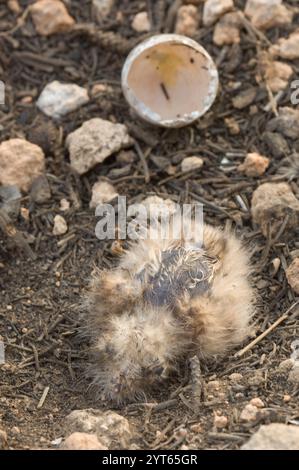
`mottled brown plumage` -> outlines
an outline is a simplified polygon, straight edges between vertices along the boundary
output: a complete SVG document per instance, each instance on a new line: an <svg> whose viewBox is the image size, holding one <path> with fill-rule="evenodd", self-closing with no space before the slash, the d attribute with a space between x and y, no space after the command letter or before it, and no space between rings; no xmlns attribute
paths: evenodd
<svg viewBox="0 0 299 470"><path fill-rule="evenodd" d="M118 267L109 271L96 271L93 277L88 297L87 329L91 338L94 354L91 369L94 383L106 398L119 402L129 401L143 397L155 384L164 379L189 357L196 355L201 359L223 354L246 338L253 309L253 293L249 281L249 256L233 234L204 225L202 247L197 239L199 229L194 223L190 240L155 239L139 240L123 255Z"/></svg>

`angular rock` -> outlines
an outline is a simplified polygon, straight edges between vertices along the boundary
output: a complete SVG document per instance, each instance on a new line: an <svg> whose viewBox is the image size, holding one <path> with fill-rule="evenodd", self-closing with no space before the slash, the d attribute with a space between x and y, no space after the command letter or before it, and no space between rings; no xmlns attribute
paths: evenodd
<svg viewBox="0 0 299 470"><path fill-rule="evenodd" d="M245 14L250 17L252 24L257 28L262 30L266 30L275 27L279 27L287 25L291 23L293 18L293 12L284 5L282 4L282 0L248 0L246 6L245 10Z"/></svg>
<svg viewBox="0 0 299 470"><path fill-rule="evenodd" d="M229 11L233 9L234 5L234 4L233 0L206 0L203 11L203 22L204 26L210 26L216 22L220 17Z"/></svg>
<svg viewBox="0 0 299 470"><path fill-rule="evenodd" d="M69 113L74 111L89 101L88 93L86 89L75 84L64 84L55 80L47 85L43 90L37 102L37 106L43 113L52 118L57 119Z"/></svg>
<svg viewBox="0 0 299 470"><path fill-rule="evenodd" d="M241 450L299 450L299 427L295 426L277 423L270 423L272 424L261 426L259 429L249 440L247 443L242 446Z"/></svg>
<svg viewBox="0 0 299 470"><path fill-rule="evenodd" d="M233 373L229 375L229 380L233 383L238 383L242 382L243 378L243 375L239 373Z"/></svg>
<svg viewBox="0 0 299 470"><path fill-rule="evenodd" d="M17 186L0 186L0 209L4 210L8 216L13 217L17 217L20 211L20 205L22 196Z"/></svg>
<svg viewBox="0 0 299 470"><path fill-rule="evenodd" d="M65 234L68 230L68 228L67 224L65 220L62 216L58 215L57 214L54 218L54 224L53 231L53 235L58 236Z"/></svg>
<svg viewBox="0 0 299 470"><path fill-rule="evenodd" d="M65 440L60 447L61 450L72 450L70 451L77 450L107 450L107 448L100 442L95 434L89 434L80 432L76 432L68 436Z"/></svg>
<svg viewBox="0 0 299 470"><path fill-rule="evenodd" d="M98 22L100 22L107 17L110 13L115 4L115 0L92 0L92 10L95 17Z"/></svg>
<svg viewBox="0 0 299 470"><path fill-rule="evenodd" d="M187 172L189 171L198 169L202 167L204 163L203 159L200 157L194 156L190 156L192 157L188 157L184 158L181 164L181 168L183 172Z"/></svg>
<svg viewBox="0 0 299 470"><path fill-rule="evenodd" d="M0 144L0 184L5 185L15 185L24 192L28 191L34 179L43 173L45 168L45 158L42 149L36 145L22 139L16 138L5 141Z"/></svg>
<svg viewBox="0 0 299 470"><path fill-rule="evenodd" d="M33 181L30 193L30 200L36 203L41 204L47 201L51 198L51 191L49 183L47 177L44 175L40 175L42 176L39 176Z"/></svg>
<svg viewBox="0 0 299 470"><path fill-rule="evenodd" d="M285 138L279 133L277 133L266 131L263 135L263 139L266 144L268 147L273 157L279 158L283 157L289 153L289 147L287 142Z"/></svg>
<svg viewBox="0 0 299 470"><path fill-rule="evenodd" d="M140 33L145 32L149 32L151 28L151 24L149 19L148 14L145 10L141 12L137 13L134 17L131 25L133 30Z"/></svg>
<svg viewBox="0 0 299 470"><path fill-rule="evenodd" d="M293 70L291 66L285 63L278 61L269 61L269 62L265 70L265 79L270 89L274 94L280 91L285 89L288 85L288 81L293 74Z"/></svg>
<svg viewBox="0 0 299 470"><path fill-rule="evenodd" d="M107 203L111 201L116 197L118 196L118 194L114 187L108 182L104 181L98 181L93 185L92 190L92 196L89 207L94 208L101 204L103 204Z"/></svg>
<svg viewBox="0 0 299 470"><path fill-rule="evenodd" d="M32 19L35 26L36 30L40 35L47 36L54 34L61 33L65 32L70 30L73 25L75 24L75 20L70 16L63 2L59 0L40 0L33 4L30 8Z"/></svg>
<svg viewBox="0 0 299 470"><path fill-rule="evenodd" d="M219 21L214 28L213 41L217 46L229 45L234 44L240 44L240 36L241 20L238 12L231 12L224 15Z"/></svg>
<svg viewBox="0 0 299 470"><path fill-rule="evenodd" d="M251 398L250 403L251 405L256 407L257 408L264 408L264 402L259 398L257 397L252 399Z"/></svg>
<svg viewBox="0 0 299 470"><path fill-rule="evenodd" d="M85 123L79 128L67 136L66 144L70 154L71 167L80 174L84 174L97 164L102 162L112 154L129 145L131 141L126 127L121 124L115 124L109 121L98 118L93 118Z"/></svg>
<svg viewBox="0 0 299 470"><path fill-rule="evenodd" d="M183 5L178 9L176 22L175 29L175 33L184 35L189 36L194 36L199 29L200 17L199 11L197 7L193 5Z"/></svg>
<svg viewBox="0 0 299 470"><path fill-rule="evenodd" d="M267 130L272 131L280 132L286 137L293 139L297 139L299 134L299 109L292 108L286 107L280 107L279 110L279 115L275 118L268 122Z"/></svg>
<svg viewBox="0 0 299 470"><path fill-rule="evenodd" d="M102 444L110 449L113 448L125 448L129 446L132 436L132 432L128 420L122 416L112 411L108 411L104 412L99 410L91 409L84 410L77 410L73 411L66 417L65 426L68 432L75 432L92 433L96 435L98 439Z"/></svg>
<svg viewBox="0 0 299 470"><path fill-rule="evenodd" d="M228 424L228 419L227 417L222 415L220 416L216 415L214 418L214 426L218 429L220 430L226 428Z"/></svg>
<svg viewBox="0 0 299 470"><path fill-rule="evenodd" d="M254 423L260 419L261 417L261 413L259 409L255 406L251 404L247 404L242 411L240 415L240 420L247 423Z"/></svg>
<svg viewBox="0 0 299 470"><path fill-rule="evenodd" d="M251 205L251 210L254 223L260 225L262 233L266 238L268 227L271 235L275 235L278 231L286 217L288 215L288 221L286 226L286 230L298 227L299 221L299 201L293 193L290 186L286 183L263 183L253 193Z"/></svg>
<svg viewBox="0 0 299 470"><path fill-rule="evenodd" d="M286 276L289 284L294 291L295 293L299 294L299 257L296 257L288 267L286 271Z"/></svg>
<svg viewBox="0 0 299 470"><path fill-rule="evenodd" d="M233 106L237 109L243 109L248 106L252 104L255 99L257 93L257 89L253 87L247 89L242 91L236 96L232 99Z"/></svg>
<svg viewBox="0 0 299 470"><path fill-rule="evenodd" d="M299 30L294 31L288 38L280 38L277 43L270 48L270 53L274 55L285 59L292 60L299 58Z"/></svg>
<svg viewBox="0 0 299 470"><path fill-rule="evenodd" d="M249 177L255 177L263 175L268 167L269 167L270 161L268 158L259 154L254 152L255 153L248 153L243 163L238 166L238 171L243 172Z"/></svg>

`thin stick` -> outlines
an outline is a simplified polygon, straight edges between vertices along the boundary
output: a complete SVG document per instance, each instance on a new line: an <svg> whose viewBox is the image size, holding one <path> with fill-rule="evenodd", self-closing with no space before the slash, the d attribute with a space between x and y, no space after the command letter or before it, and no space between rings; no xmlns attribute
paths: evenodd
<svg viewBox="0 0 299 470"><path fill-rule="evenodd" d="M48 394L50 387L48 386L46 386L41 397L39 402L37 406L38 409L42 408Z"/></svg>
<svg viewBox="0 0 299 470"><path fill-rule="evenodd" d="M299 304L299 300L298 300L280 317L267 329L250 343L241 350L237 352L234 356L235 357L240 357L244 355L247 351L251 349L264 338L271 332L280 324L288 318L289 314L293 309L295 306Z"/></svg>
<svg viewBox="0 0 299 470"><path fill-rule="evenodd" d="M150 181L150 174L147 162L144 154L141 149L141 148L137 142L135 140L134 146L137 153L139 157L143 167L143 171L146 184L147 183Z"/></svg>

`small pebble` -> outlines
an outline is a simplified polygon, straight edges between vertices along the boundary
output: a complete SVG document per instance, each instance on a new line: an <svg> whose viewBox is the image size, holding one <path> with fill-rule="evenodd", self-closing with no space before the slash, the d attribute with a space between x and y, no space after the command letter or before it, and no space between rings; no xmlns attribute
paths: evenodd
<svg viewBox="0 0 299 470"><path fill-rule="evenodd" d="M200 157L195 156L192 156L184 158L181 164L181 170L184 172L188 172L194 170L196 170L202 167L204 163L203 159Z"/></svg>
<svg viewBox="0 0 299 470"><path fill-rule="evenodd" d="M182 5L178 10L177 14L177 18L175 28L175 33L187 36L194 36L199 29L200 17L199 10L196 6L192 5Z"/></svg>
<svg viewBox="0 0 299 470"><path fill-rule="evenodd" d="M53 235L58 236L65 234L68 230L68 228L67 224L65 220L62 216L58 215L56 215L54 219L54 222Z"/></svg>
<svg viewBox="0 0 299 470"><path fill-rule="evenodd" d="M204 26L210 26L214 23L223 15L234 8L234 4L233 0L206 0L204 5L203 14L203 22Z"/></svg>
<svg viewBox="0 0 299 470"><path fill-rule="evenodd" d="M33 22L38 33L43 36L48 36L53 34L62 33L70 30L75 23L75 21L69 14L63 2L59 0L40 0L31 5L30 10Z"/></svg>
<svg viewBox="0 0 299 470"><path fill-rule="evenodd" d="M151 26L147 12L143 11L136 14L134 17L131 25L133 30L140 33L149 32L151 28Z"/></svg>
<svg viewBox="0 0 299 470"><path fill-rule="evenodd" d="M216 415L214 418L214 426L218 429L223 429L227 427L228 423L228 419L227 417L222 415L220 416Z"/></svg>

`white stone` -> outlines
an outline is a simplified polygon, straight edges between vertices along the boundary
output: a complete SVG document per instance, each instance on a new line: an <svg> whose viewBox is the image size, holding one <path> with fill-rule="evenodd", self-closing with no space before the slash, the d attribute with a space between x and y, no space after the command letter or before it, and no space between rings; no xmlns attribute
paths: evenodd
<svg viewBox="0 0 299 470"><path fill-rule="evenodd" d="M63 213L64 212L68 211L70 207L70 202L66 199L64 198L60 200L60 209Z"/></svg>
<svg viewBox="0 0 299 470"><path fill-rule="evenodd" d="M100 22L107 17L110 13L115 3L115 0L92 0L92 7L94 15L98 22Z"/></svg>
<svg viewBox="0 0 299 470"><path fill-rule="evenodd" d="M40 147L25 140L17 138L5 141L0 144L0 184L5 185L14 185L25 192L29 190L34 179L43 173L45 168L45 159L43 151Z"/></svg>
<svg viewBox="0 0 299 470"><path fill-rule="evenodd" d="M184 35L189 36L194 36L199 29L200 20L200 16L199 11L197 7L193 5L182 5L178 10L177 14L177 18L175 28L175 33Z"/></svg>
<svg viewBox="0 0 299 470"><path fill-rule="evenodd" d="M66 439L60 447L60 449L65 450L107 450L107 447L100 442L95 434L91 434L76 432L67 437Z"/></svg>
<svg viewBox="0 0 299 470"><path fill-rule="evenodd" d="M74 111L89 101L89 97L86 89L75 84L64 84L57 81L53 81L44 88L37 102L37 107L48 116L57 119L69 113Z"/></svg>
<svg viewBox="0 0 299 470"><path fill-rule="evenodd" d="M143 11L136 14L133 19L132 24L132 28L134 31L142 33L143 32L149 32L151 28L151 26L147 12Z"/></svg>
<svg viewBox="0 0 299 470"><path fill-rule="evenodd" d="M183 159L183 160L181 163L181 170L184 172L186 172L198 169L202 167L204 163L203 159L200 157L195 156L191 156Z"/></svg>
<svg viewBox="0 0 299 470"><path fill-rule="evenodd" d="M109 448L115 448L116 445L120 447L125 448L129 445L132 437L132 432L128 420L115 412L109 411L104 412L96 409L88 409L84 410L76 410L71 412L65 419L65 426L68 432L79 432L96 434L99 441Z"/></svg>
<svg viewBox="0 0 299 470"><path fill-rule="evenodd" d="M35 26L36 30L40 35L47 36L68 31L75 24L75 20L70 16L63 2L59 0L39 0L30 6L30 10L33 22Z"/></svg>
<svg viewBox="0 0 299 470"><path fill-rule="evenodd" d="M270 53L285 59L292 60L299 58L299 30L294 31L288 38L280 38L277 43L270 48Z"/></svg>
<svg viewBox="0 0 299 470"><path fill-rule="evenodd" d="M58 236L65 234L67 232L68 228L67 224L65 220L62 216L58 215L57 214L54 218L54 224L53 231L53 235Z"/></svg>
<svg viewBox="0 0 299 470"><path fill-rule="evenodd" d="M240 17L238 12L229 12L224 15L215 26L214 31L213 38L213 42L218 46L220 46L240 43L240 34L241 22Z"/></svg>
<svg viewBox="0 0 299 470"><path fill-rule="evenodd" d="M90 208L94 208L101 204L104 204L109 202L119 195L118 194L114 187L108 182L104 181L98 181L93 185L92 190L92 197L90 203Z"/></svg>
<svg viewBox="0 0 299 470"><path fill-rule="evenodd" d="M206 26L210 26L216 22L222 15L233 9L234 5L234 4L233 0L206 0L203 11L203 24Z"/></svg>
<svg viewBox="0 0 299 470"><path fill-rule="evenodd" d="M119 124L115 124L109 121L97 117L85 122L82 126L67 136L66 144L70 154L71 167L80 174L84 174L97 164L103 162L107 157L123 148L127 147L131 141L126 126Z"/></svg>
<svg viewBox="0 0 299 470"><path fill-rule="evenodd" d="M242 446L242 450L299 450L299 427L295 426L278 423L272 423L268 425L261 426L257 432L251 437L247 443Z"/></svg>

